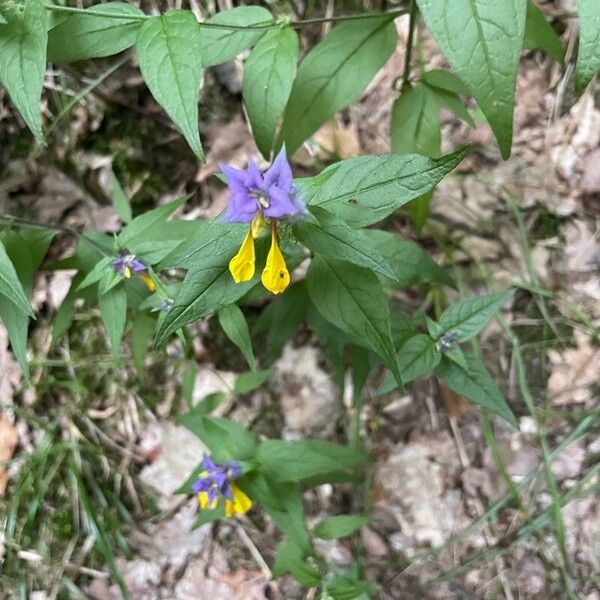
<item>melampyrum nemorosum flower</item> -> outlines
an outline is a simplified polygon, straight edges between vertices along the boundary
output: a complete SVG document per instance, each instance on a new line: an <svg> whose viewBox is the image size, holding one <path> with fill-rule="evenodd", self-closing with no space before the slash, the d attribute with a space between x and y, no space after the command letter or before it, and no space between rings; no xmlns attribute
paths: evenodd
<svg viewBox="0 0 600 600"><path fill-rule="evenodd" d="M203 471L199 474L198 479L192 486L193 491L197 493L201 509L207 509L212 510L216 508L220 499L224 499L225 516L229 518L237 514L243 514L249 511L252 506L252 500L234 483L241 475L240 464L233 460L222 464L216 464L206 455L202 462Z"/></svg>
<svg viewBox="0 0 600 600"><path fill-rule="evenodd" d="M146 265L136 258L137 257L128 250L125 249L118 252L117 256L112 263L113 270L126 279L130 279L134 275L138 277L143 281L150 292L154 292L156 289L156 285L149 273Z"/></svg>
<svg viewBox="0 0 600 600"><path fill-rule="evenodd" d="M290 284L290 275L280 247L277 226L280 219L288 219L304 212L304 206L295 193L291 168L283 148L270 167L264 173L259 170L254 160L250 157L246 171L223 164L220 165L222 172L226 175L231 196L224 217L227 222L249 223L249 229L238 252L229 262L229 270L236 283L248 281L255 275L255 254L254 241L262 232L267 218L271 222L271 246L261 280L266 289L275 294L282 293Z"/></svg>

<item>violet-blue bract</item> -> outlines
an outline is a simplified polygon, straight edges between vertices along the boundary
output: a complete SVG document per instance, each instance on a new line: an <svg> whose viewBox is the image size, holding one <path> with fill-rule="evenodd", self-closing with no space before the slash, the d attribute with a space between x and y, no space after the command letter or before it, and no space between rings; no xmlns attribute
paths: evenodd
<svg viewBox="0 0 600 600"><path fill-rule="evenodd" d="M215 464L207 455L202 462L203 471L199 474L198 479L192 486L193 491L197 493L201 509L207 509L212 510L216 508L221 497L225 502L225 517L231 517L236 514L245 514L252 506L252 500L234 483L241 475L240 464L233 460L222 464Z"/></svg>
<svg viewBox="0 0 600 600"><path fill-rule="evenodd" d="M229 222L249 223L250 227L237 254L230 260L229 269L233 278L236 283L248 281L255 275L255 256L254 241L262 231L267 217L271 221L271 246L261 280L264 286L274 294L282 293L290 283L290 275L279 245L277 222L304 213L305 207L294 191L292 171L283 148L270 167L264 173L259 170L254 160L250 157L246 171L222 164L220 166L228 181L228 185L231 195L224 219Z"/></svg>

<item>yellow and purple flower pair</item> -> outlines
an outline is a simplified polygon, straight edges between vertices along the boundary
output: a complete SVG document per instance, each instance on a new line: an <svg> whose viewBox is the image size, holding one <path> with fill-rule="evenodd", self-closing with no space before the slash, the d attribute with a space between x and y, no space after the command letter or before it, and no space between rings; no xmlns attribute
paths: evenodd
<svg viewBox="0 0 600 600"><path fill-rule="evenodd" d="M137 259L129 250L125 249L118 252L117 256L112 263L113 270L126 279L130 279L134 275L138 277L143 281L150 292L154 292L156 289L156 285L149 273L147 266Z"/></svg>
<svg viewBox="0 0 600 600"><path fill-rule="evenodd" d="M291 169L284 150L282 150L268 169L261 173L253 159L249 159L247 170L241 170L224 164L220 166L228 181L228 186L231 193L229 204L224 216L225 220L232 223L250 223L249 230L238 252L229 262L229 270L236 283L248 281L255 275L255 257L254 240L262 233L266 220L270 218L271 238L271 246L261 280L266 289L275 294L282 293L290 284L290 275L283 255L280 248L277 227L278 221L304 213L304 205L295 194Z"/></svg>
<svg viewBox="0 0 600 600"><path fill-rule="evenodd" d="M252 500L234 483L241 475L240 464L233 460L222 464L215 464L207 455L202 462L203 471L199 475L198 480L193 484L192 489L198 495L198 499L201 509L207 509L212 510L216 508L220 499L224 499L225 516L229 518L237 514L243 514L249 511L252 506Z"/></svg>

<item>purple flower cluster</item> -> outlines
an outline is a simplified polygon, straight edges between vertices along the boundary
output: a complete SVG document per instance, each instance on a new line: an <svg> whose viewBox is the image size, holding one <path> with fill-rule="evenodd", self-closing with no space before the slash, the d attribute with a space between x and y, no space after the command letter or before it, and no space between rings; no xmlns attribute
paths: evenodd
<svg viewBox="0 0 600 600"><path fill-rule="evenodd" d="M134 274L144 272L148 269L142 262L137 259L135 255L128 250L120 250L116 258L112 263L112 266L115 271L122 276L129 278Z"/></svg>
<svg viewBox="0 0 600 600"><path fill-rule="evenodd" d="M278 219L295 215L305 210L303 204L294 195L292 171L283 148L270 167L262 174L253 159L249 159L247 170L241 170L225 164L220 165L222 172L226 175L231 193L228 207L224 217L226 221L233 222L250 223L259 213L271 219Z"/></svg>

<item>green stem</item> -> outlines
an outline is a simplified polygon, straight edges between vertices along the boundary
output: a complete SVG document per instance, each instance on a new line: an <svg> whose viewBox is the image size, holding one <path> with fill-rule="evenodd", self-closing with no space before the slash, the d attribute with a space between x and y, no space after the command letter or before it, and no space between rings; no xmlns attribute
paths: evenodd
<svg viewBox="0 0 600 600"><path fill-rule="evenodd" d="M404 67L402 78L401 90L409 81L412 57L412 53L414 42L414 37L418 18L416 0L411 0L410 9L410 16L409 31L406 48Z"/></svg>
<svg viewBox="0 0 600 600"><path fill-rule="evenodd" d="M353 15L343 15L327 17L307 19L289 22L289 26L296 28L329 22L334 22L358 20L374 18L380 18L386 16L392 18L406 13L406 9L399 9L394 11ZM64 12L74 14L84 14L90 16L95 16L120 20L136 20L143 21L154 17L151 15L136 15L94 11L93 7L86 9L45 4L45 9L57 12ZM246 31L250 29L276 29L286 24L285 21L277 20L271 20L247 26L204 22L198 22L200 27L233 30L237 30Z"/></svg>

